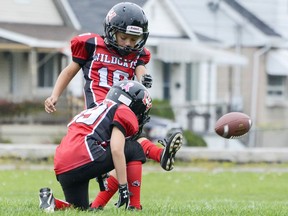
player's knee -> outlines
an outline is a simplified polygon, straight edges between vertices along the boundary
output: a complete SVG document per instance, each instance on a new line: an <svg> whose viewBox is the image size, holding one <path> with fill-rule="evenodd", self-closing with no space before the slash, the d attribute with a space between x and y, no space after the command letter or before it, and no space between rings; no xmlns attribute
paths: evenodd
<svg viewBox="0 0 288 216"><path fill-rule="evenodd" d="M125 147L127 151L126 157L126 161L128 159L130 161L141 161L143 163L147 162L146 161L146 157L144 153L143 149L140 144L136 141L128 141L126 147Z"/></svg>

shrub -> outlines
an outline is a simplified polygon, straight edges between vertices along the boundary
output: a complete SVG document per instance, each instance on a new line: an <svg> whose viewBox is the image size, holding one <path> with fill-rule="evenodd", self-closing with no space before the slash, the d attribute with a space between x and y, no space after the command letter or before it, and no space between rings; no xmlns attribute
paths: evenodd
<svg viewBox="0 0 288 216"><path fill-rule="evenodd" d="M173 110L169 102L170 101L164 100L159 100L155 99L154 101L153 99L153 104L151 109L150 114L153 115L169 119L174 120L175 120L175 118Z"/></svg>
<svg viewBox="0 0 288 216"><path fill-rule="evenodd" d="M0 103L0 117L11 117L24 115L25 116L29 114L30 114L42 111L43 109L43 104L42 102L32 101L25 101L17 103L12 102L4 100L1 100Z"/></svg>
<svg viewBox="0 0 288 216"><path fill-rule="evenodd" d="M3 138L0 136L0 143L3 144L10 144L13 142L9 139Z"/></svg>
<svg viewBox="0 0 288 216"><path fill-rule="evenodd" d="M186 140L187 144L187 146L202 147L207 147L207 143L205 141L200 135L196 134L189 130L184 130L183 134Z"/></svg>

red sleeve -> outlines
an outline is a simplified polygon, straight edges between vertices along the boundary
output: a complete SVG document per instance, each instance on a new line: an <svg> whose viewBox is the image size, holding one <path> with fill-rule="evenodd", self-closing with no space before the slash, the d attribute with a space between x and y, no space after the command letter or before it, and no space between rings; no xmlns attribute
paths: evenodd
<svg viewBox="0 0 288 216"><path fill-rule="evenodd" d="M85 61L92 57L97 45L97 39L98 35L97 34L89 33L85 33L72 38L71 43L71 49L73 61L81 65L85 63Z"/></svg>
<svg viewBox="0 0 288 216"><path fill-rule="evenodd" d="M144 48L141 53L136 65L136 66L141 65L147 65L145 64L149 63L151 56L151 55L150 51L146 48Z"/></svg>
<svg viewBox="0 0 288 216"><path fill-rule="evenodd" d="M124 105L120 105L117 109L114 116L113 123L113 124L121 130L125 137L133 136L134 135L138 132L139 128L138 121L136 116L131 110L131 109Z"/></svg>

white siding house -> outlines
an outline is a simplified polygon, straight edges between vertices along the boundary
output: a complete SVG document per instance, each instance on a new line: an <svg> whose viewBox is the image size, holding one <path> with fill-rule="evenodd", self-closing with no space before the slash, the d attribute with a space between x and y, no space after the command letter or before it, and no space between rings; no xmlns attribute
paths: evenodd
<svg viewBox="0 0 288 216"><path fill-rule="evenodd" d="M69 44L70 38L76 34L79 26L76 20L64 1L56 0L57 1L47 0L18 0L8 1L0 0L0 71L1 77L0 81L1 89L0 96L1 104L18 103L29 101L30 102L43 104L43 100L50 94L55 81L63 67L65 67L71 56L67 57L66 48ZM14 118L18 121L21 118Z"/></svg>
<svg viewBox="0 0 288 216"><path fill-rule="evenodd" d="M69 13L64 10L65 6L61 1L33 0L22 0L8 1L0 0L1 5L0 10L0 68L1 78L0 82L2 91L0 93L1 99L17 102L18 101L43 99L49 93L60 71L67 63L67 57L65 51L65 47L69 46L69 40L77 31L77 23L72 23L73 19L69 19Z"/></svg>

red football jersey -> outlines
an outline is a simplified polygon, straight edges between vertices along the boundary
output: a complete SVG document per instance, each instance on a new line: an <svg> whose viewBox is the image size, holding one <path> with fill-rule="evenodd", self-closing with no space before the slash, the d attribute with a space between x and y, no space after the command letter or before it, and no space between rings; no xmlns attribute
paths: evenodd
<svg viewBox="0 0 288 216"><path fill-rule="evenodd" d="M133 136L138 132L139 127L137 118L130 108L124 105L119 105L114 102L109 100L106 100L96 107L85 110L74 117L72 121L68 125L68 131L66 135L62 140L60 144L56 149L54 160L54 168L56 175L66 172L101 158L101 157L107 150L102 146L109 145L113 126L115 126L119 128L126 138Z"/></svg>
<svg viewBox="0 0 288 216"><path fill-rule="evenodd" d="M80 65L84 74L85 83L84 90L86 107L89 108L93 107L103 101L111 86L116 82L125 79L134 79L136 65L146 65L150 60L151 54L145 47L142 52L137 55L132 53L130 55L123 57L109 51L103 39L99 34L87 33L74 37L71 41L72 60Z"/></svg>

